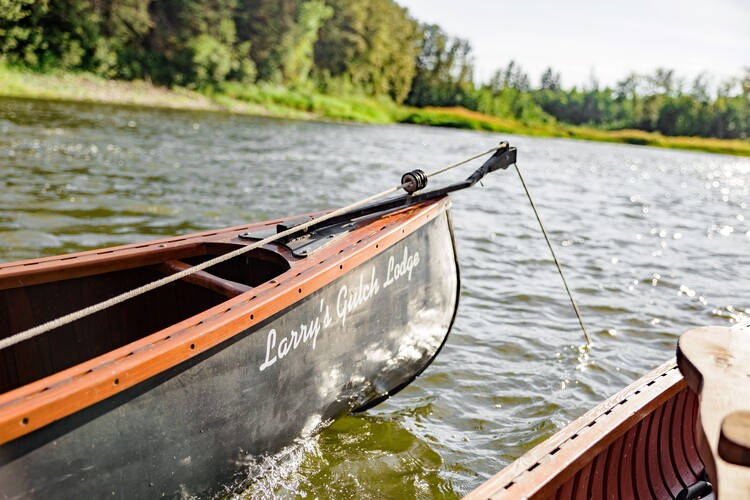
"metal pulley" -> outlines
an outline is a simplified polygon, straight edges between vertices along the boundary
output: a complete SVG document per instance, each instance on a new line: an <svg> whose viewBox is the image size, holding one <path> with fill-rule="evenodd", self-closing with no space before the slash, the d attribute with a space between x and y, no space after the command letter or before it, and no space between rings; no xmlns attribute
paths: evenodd
<svg viewBox="0 0 750 500"><path fill-rule="evenodd" d="M401 182L402 186L407 193L411 194L426 187L428 181L428 177L423 170L417 169L402 175Z"/></svg>

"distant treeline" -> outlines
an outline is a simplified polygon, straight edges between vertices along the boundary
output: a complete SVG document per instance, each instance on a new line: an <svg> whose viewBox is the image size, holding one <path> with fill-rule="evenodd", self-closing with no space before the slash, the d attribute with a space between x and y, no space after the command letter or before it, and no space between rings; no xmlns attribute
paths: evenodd
<svg viewBox="0 0 750 500"><path fill-rule="evenodd" d="M459 106L502 118L514 118L529 123L564 123L608 129L630 128L676 135L750 139L750 67L733 79L712 87L704 75L687 84L670 70L660 69L651 75L630 75L613 88L602 88L594 79L584 88L562 89L559 74L550 68L542 76L539 87L532 87L529 76L514 62L496 72L489 82L474 82L472 49L468 41L448 35L437 25L422 25L392 0L0 0L0 62L43 71L58 69L89 72L109 78L147 80L161 85L218 90L227 82L276 85L331 94L358 94L384 98L414 106Z"/></svg>

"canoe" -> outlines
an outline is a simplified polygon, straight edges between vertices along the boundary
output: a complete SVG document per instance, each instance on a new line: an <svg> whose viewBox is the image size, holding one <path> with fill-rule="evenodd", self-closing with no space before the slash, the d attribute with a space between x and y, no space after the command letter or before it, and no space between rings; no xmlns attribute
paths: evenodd
<svg viewBox="0 0 750 500"><path fill-rule="evenodd" d="M408 194L377 201L319 223L310 222L319 215L293 217L124 246L25 261L0 264L0 343L10 343L45 323L172 275L175 281L0 350L0 498L134 498L207 496L230 491L247 479L251 464L315 433L343 414L366 410L401 390L426 369L445 343L457 312L459 275L448 193L473 185L487 173L515 163L515 150L503 142L494 155L465 181L430 191L414 192L425 185L428 177L419 170L405 175L401 183ZM208 260L224 255L228 260L201 270ZM284 239L261 245L272 234L285 235Z"/></svg>
<svg viewBox="0 0 750 500"><path fill-rule="evenodd" d="M466 499L528 499L629 498L687 499L704 498L711 493L711 486L706 479L706 468L697 449L695 431L698 412L698 398L688 386L673 359L654 370L594 408L512 463L467 495Z"/></svg>
<svg viewBox="0 0 750 500"><path fill-rule="evenodd" d="M1 352L2 393L0 397L0 483L3 497L73 497L83 482L90 497L118 496L149 497L180 494L204 494L231 480L238 462L277 451L342 414L364 409L397 392L428 366L445 342L457 310L459 277L447 197L384 215L380 214L326 229L327 246L306 258L294 257L292 250L281 246L259 249L203 272L200 283L181 280ZM159 278L169 268L181 268L252 242L239 237L285 223L279 220L188 236L0 266L0 316L4 319L3 332L16 332Z"/></svg>

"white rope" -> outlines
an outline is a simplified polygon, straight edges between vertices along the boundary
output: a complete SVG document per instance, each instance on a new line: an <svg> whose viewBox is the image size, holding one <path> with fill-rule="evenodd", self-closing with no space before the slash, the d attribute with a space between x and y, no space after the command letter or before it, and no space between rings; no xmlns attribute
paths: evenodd
<svg viewBox="0 0 750 500"><path fill-rule="evenodd" d="M473 156L451 165L449 165L439 170L433 172L427 175L427 177L432 177L440 174L469 162L473 160L488 154L496 151L508 144L503 142L498 146L477 154Z"/></svg>
<svg viewBox="0 0 750 500"><path fill-rule="evenodd" d="M556 255L544 225L541 219L538 211L525 182L518 165L514 164L517 173L540 227L546 242L563 283L565 289L567 293L584 335L589 348L593 345L587 330L583 321L582 315L565 278L561 264Z"/></svg>
<svg viewBox="0 0 750 500"><path fill-rule="evenodd" d="M101 311L137 296L186 277L192 274L233 258L289 235L305 230L314 225L328 220L365 205L385 196L392 194L407 186L404 183L318 217L248 245L155 281L116 296L109 299L55 319L0 340L0 350L4 349ZM499 149L498 146L427 175L430 177L454 168Z"/></svg>

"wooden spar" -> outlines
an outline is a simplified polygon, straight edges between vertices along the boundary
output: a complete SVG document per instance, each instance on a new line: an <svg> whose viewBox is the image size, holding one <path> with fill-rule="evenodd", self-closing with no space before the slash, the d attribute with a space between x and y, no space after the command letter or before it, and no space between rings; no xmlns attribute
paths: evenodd
<svg viewBox="0 0 750 500"><path fill-rule="evenodd" d="M705 468L696 449L693 428L697 411L697 399L681 376L674 361L669 361L597 406L502 470L465 497L471 500L531 498L535 499L550 498L566 499L579 498L673 498L684 489L701 481Z"/></svg>

